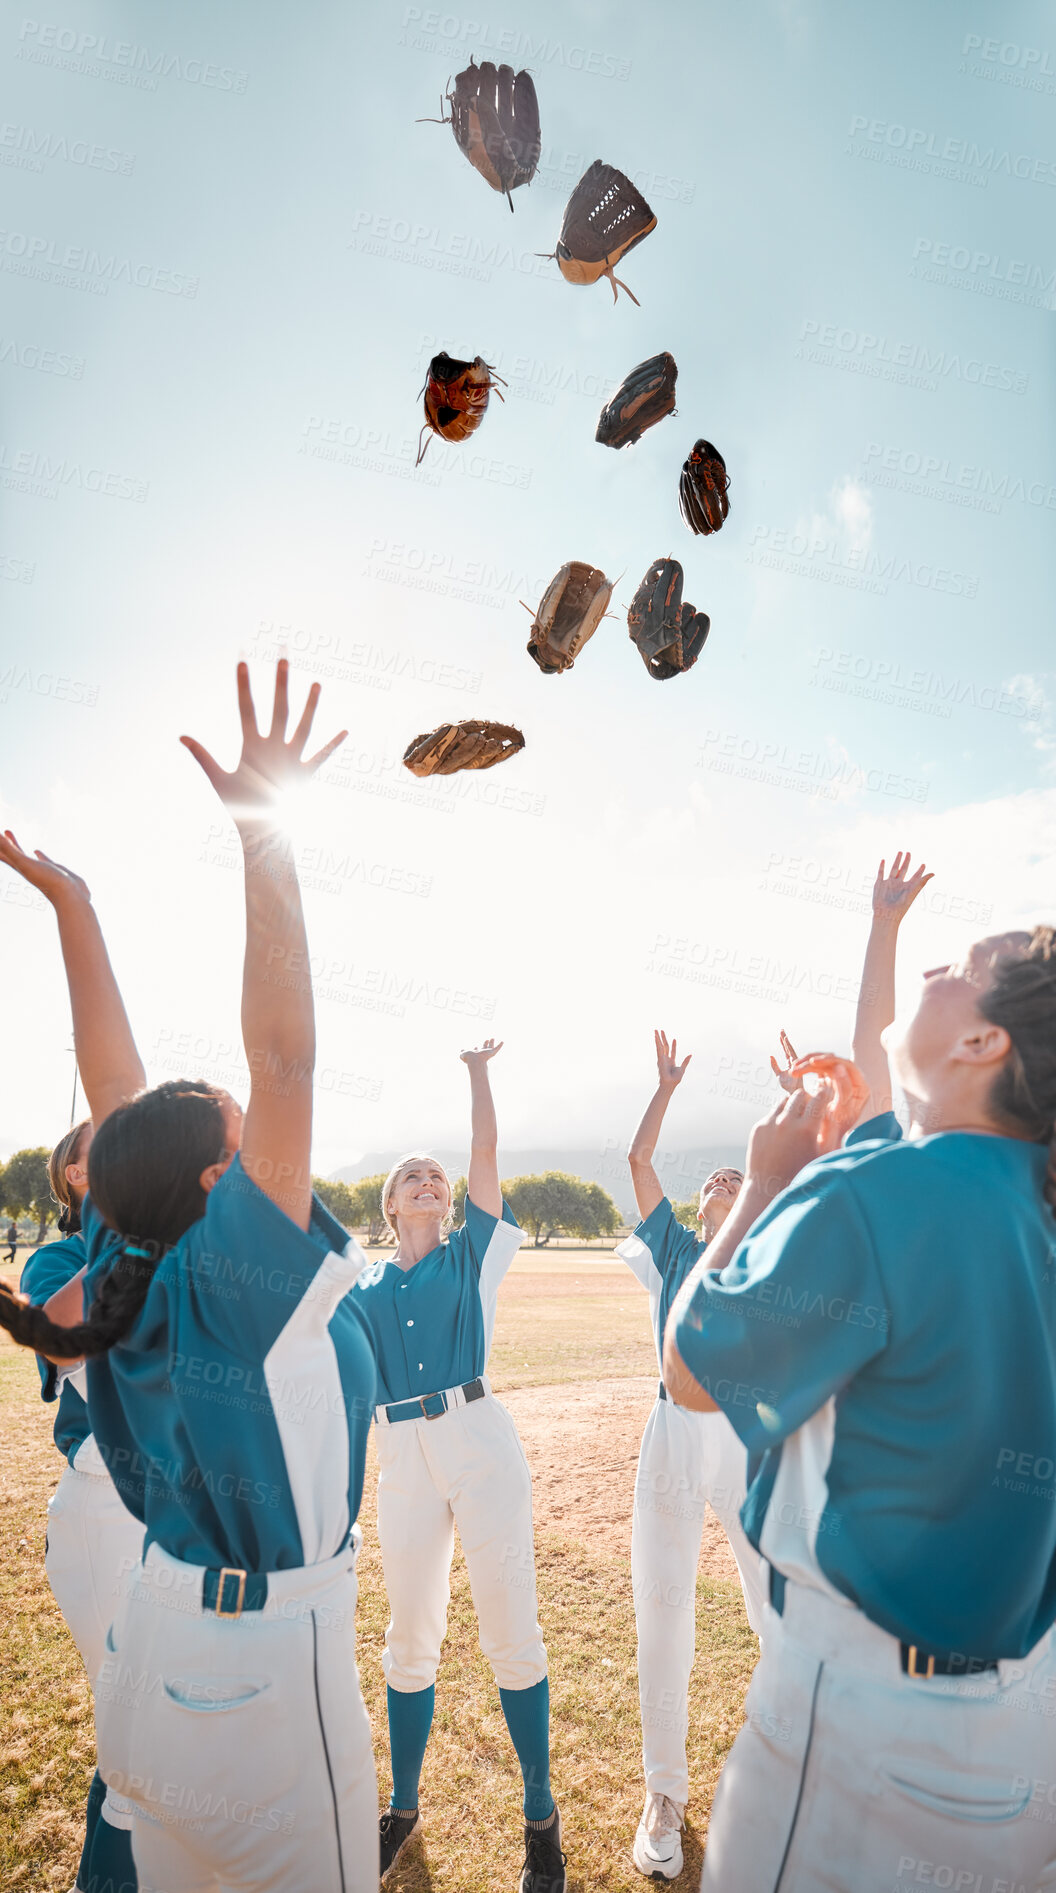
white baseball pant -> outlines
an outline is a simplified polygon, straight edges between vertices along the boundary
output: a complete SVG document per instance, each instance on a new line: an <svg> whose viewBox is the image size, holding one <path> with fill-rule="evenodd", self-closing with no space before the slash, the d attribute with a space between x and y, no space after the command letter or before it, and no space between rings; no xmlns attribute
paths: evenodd
<svg viewBox="0 0 1056 1893"><path fill-rule="evenodd" d="M415 1692L434 1684L446 1628L455 1524L466 1558L482 1648L500 1687L518 1690L532 1687L547 1674L546 1654L538 1621L530 1472L512 1416L491 1394L480 1400L450 1409L435 1420L420 1419L378 1426L375 1435L379 1459L378 1526L391 1617L382 1663L387 1682L396 1692Z"/></svg>
<svg viewBox="0 0 1056 1893"><path fill-rule="evenodd" d="M768 1569L746 1538L738 1513L746 1492L746 1450L722 1413L698 1413L658 1398L647 1421L642 1440L635 1485L631 1545L632 1580L638 1640L638 1672L646 1787L684 1807L690 1797L686 1750L689 1684L695 1653L696 1582L707 1504L711 1505L728 1536L738 1566L749 1624L760 1633L768 1590Z"/></svg>
<svg viewBox="0 0 1056 1893"><path fill-rule="evenodd" d="M145 1528L122 1503L93 1437L89 1434L65 1469L48 1505L45 1568L55 1600L72 1635L93 1686L105 1652L105 1637L142 1550ZM112 1826L127 1829L131 1826L131 1812L120 1796L109 1791L101 1814Z"/></svg>
<svg viewBox="0 0 1056 1893"><path fill-rule="evenodd" d="M48 1505L45 1567L52 1591L91 1679L95 1676L103 1657L105 1636L115 1614L130 1574L140 1560L145 1528L124 1506L91 1437L81 1445L73 1464L68 1464Z"/></svg>
<svg viewBox="0 0 1056 1893"><path fill-rule="evenodd" d="M151 1544L107 1638L107 1652L95 1686L101 1770L133 1808L132 1847L142 1893L376 1893L379 1880L377 1790L370 1730L355 1663L355 1627L357 1542L333 1560L269 1575L266 1605L232 1619L201 1610L202 1569L174 1559Z"/></svg>
<svg viewBox="0 0 1056 1893"><path fill-rule="evenodd" d="M763 1651L746 1699L746 1719L719 1779L707 1839L701 1893L915 1893L919 1887L953 1889L955 1893L1032 1893L1056 1887L1056 1812L1046 1796L1056 1782L1056 1633L1049 1633L1025 1659L964 1679L913 1680L901 1672L899 1643L849 1604L789 1582L781 1618L768 1608Z"/></svg>

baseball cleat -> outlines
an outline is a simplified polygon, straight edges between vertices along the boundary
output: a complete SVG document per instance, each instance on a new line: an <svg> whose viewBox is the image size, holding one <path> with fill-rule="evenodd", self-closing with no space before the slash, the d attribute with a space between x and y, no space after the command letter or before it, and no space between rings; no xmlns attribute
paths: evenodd
<svg viewBox="0 0 1056 1893"><path fill-rule="evenodd" d="M560 1817L555 1808L554 1820L546 1829L525 1826L525 1840L526 1856L518 1885L518 1893L566 1893L567 1879L565 1870L566 1858L560 1847L561 1836Z"/></svg>
<svg viewBox="0 0 1056 1893"><path fill-rule="evenodd" d="M683 1855L681 1833L684 1809L663 1794L647 1793L643 1814L636 1834L633 1851L634 1864L642 1875L657 1881L672 1881L683 1871Z"/></svg>
<svg viewBox="0 0 1056 1893"><path fill-rule="evenodd" d="M422 1826L420 1813L416 1809L413 1814L396 1813L389 1809L379 1818L380 1872L382 1879L395 1862L405 1844Z"/></svg>

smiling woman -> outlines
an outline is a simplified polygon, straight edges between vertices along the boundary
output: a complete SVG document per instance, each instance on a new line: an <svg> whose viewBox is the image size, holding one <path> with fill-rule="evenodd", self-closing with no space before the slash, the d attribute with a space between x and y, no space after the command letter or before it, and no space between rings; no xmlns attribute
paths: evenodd
<svg viewBox="0 0 1056 1893"><path fill-rule="evenodd" d="M560 1822L549 1784L549 1697L546 1654L537 1617L531 1478L513 1419L492 1393L485 1371L493 1337L497 1291L525 1237L500 1191L496 1125L488 1067L502 1046L490 1040L461 1054L471 1081L471 1143L464 1226L444 1240L451 1213L452 1188L440 1163L425 1154L400 1158L385 1181L381 1209L398 1242L395 1254L361 1275L353 1298L370 1324L378 1367L378 1526L391 1614L384 1651L393 1786L390 1807L380 1818L381 1869L384 1876L419 1825L419 1781L435 1708L435 1680L446 1629L450 1570L457 1524L470 1574L482 1646L491 1664L524 1781L525 1854L520 1893L563 1893L565 1881Z"/></svg>
<svg viewBox="0 0 1056 1893"><path fill-rule="evenodd" d="M953 1861L974 1880L997 1884L1008 1863L1032 1887L1052 1863L1051 1840L1031 1818L1030 1783L1056 1774L1056 1731L1025 1712L1056 1689L1056 1521L1047 1480L1007 1476L1025 1444L1030 1465L1056 1434L1056 1306L1051 1290L1056 1174L1056 929L1046 926L981 939L961 963L929 971L912 1015L883 1038L910 1109L909 1137L883 1112L815 1162L801 1132L807 1105L795 1095L752 1130L744 1189L720 1239L722 1274L698 1266L684 1285L668 1322L664 1368L678 1391L711 1389L757 1466L744 1513L749 1535L770 1564L772 1615L740 1733L715 1797L702 1888L738 1892L779 1881L793 1893L815 1887L822 1856L835 1886L893 1885L905 1856ZM777 1749L763 1734L770 1716L787 1717L791 1737ZM768 1318L776 1308L796 1311L792 1330Z"/></svg>

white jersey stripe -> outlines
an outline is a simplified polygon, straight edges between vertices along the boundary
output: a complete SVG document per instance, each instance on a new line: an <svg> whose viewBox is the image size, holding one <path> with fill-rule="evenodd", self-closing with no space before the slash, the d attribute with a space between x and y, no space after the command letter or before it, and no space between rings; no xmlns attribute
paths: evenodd
<svg viewBox="0 0 1056 1893"><path fill-rule="evenodd" d="M351 1238L343 1255L330 1251L291 1317L264 1358L263 1369L281 1441L301 1541L303 1565L312 1565L335 1555L348 1535L349 1433L337 1354L328 1328L337 1307L368 1263L356 1240Z"/></svg>

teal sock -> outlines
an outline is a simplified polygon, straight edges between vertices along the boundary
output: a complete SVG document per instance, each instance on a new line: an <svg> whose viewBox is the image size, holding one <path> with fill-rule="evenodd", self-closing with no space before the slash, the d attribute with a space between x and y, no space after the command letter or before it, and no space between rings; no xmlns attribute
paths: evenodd
<svg viewBox="0 0 1056 1893"><path fill-rule="evenodd" d="M87 1887L91 1849L96 1826L99 1820L106 1791L105 1784L97 1769L91 1782L87 1800L85 1818L85 1838L78 1870L76 1885L79 1893Z"/></svg>
<svg viewBox="0 0 1056 1893"><path fill-rule="evenodd" d="M106 1819L100 1816L95 1823L86 1870L78 1884L82 1884L86 1893L137 1893L138 1882L132 1854L130 1831L112 1826Z"/></svg>
<svg viewBox="0 0 1056 1893"><path fill-rule="evenodd" d="M549 1697L548 1678L544 1678L531 1688L516 1690L500 1688L500 1701L522 1772L524 1788L524 1814L527 1821L546 1821L555 1809L549 1779Z"/></svg>
<svg viewBox="0 0 1056 1893"><path fill-rule="evenodd" d="M390 1807L408 1812L417 1808L420 1775L435 1708L435 1686L408 1693L387 1688L387 1703L393 1788Z"/></svg>

